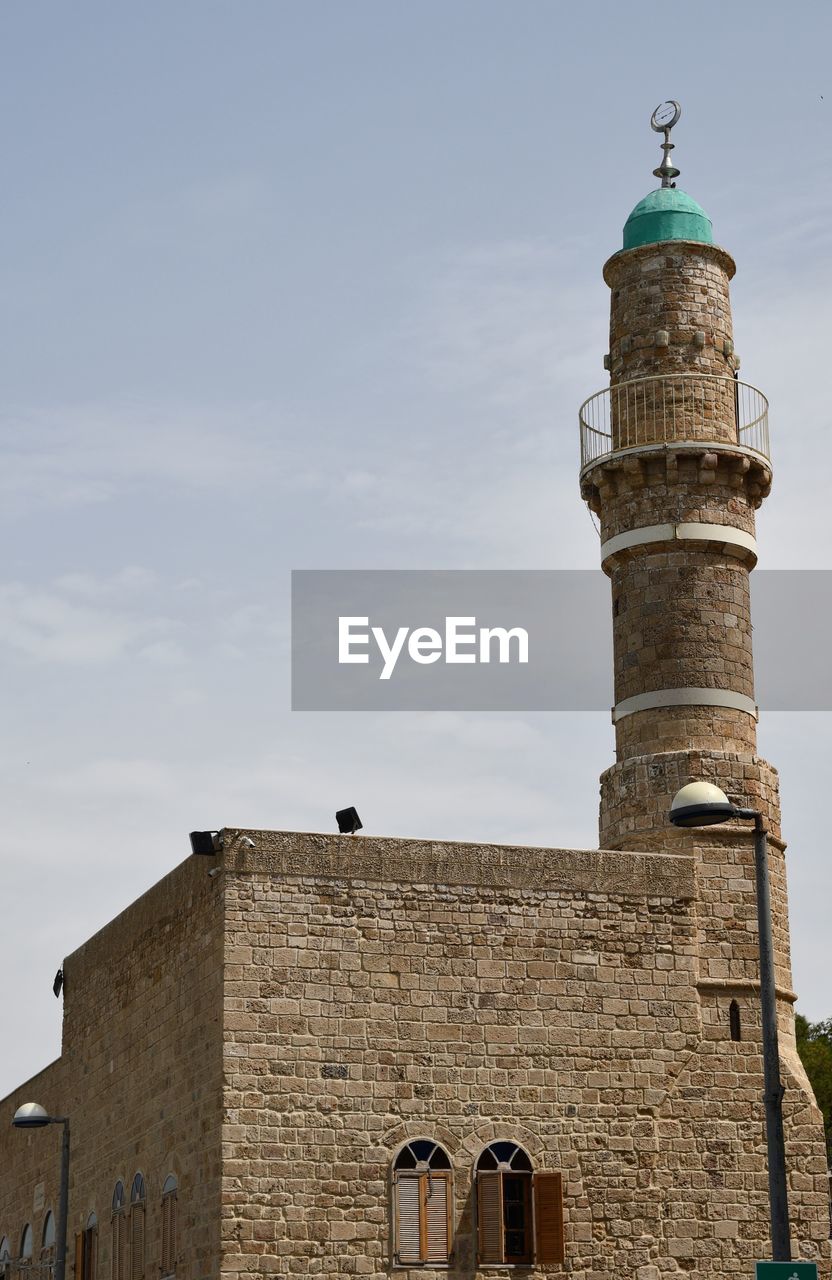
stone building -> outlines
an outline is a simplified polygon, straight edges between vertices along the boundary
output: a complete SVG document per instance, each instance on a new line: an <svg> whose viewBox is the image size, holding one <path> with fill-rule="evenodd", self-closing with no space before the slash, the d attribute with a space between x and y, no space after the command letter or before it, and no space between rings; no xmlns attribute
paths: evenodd
<svg viewBox="0 0 832 1280"><path fill-rule="evenodd" d="M757 756L749 600L756 512L771 485L765 399L738 381L727 286L735 269L698 204L666 184L637 205L604 272L612 293L608 386L581 409L581 493L601 521L601 563L611 582L614 631L616 760L601 780L600 850L577 851L226 829L214 857L190 857L65 961L62 1056L0 1104L0 1250L12 1275L49 1271L54 1251L60 1127L20 1132L9 1125L17 1105L32 1100L72 1122L68 1273L79 1280L283 1276L540 1276L562 1270L582 1280L737 1277L769 1253L752 834L737 823L684 832L667 825L673 793L692 778L714 781L742 804L763 809L770 832L781 1054L794 1254L829 1270L829 1213L822 1122L795 1049L784 860L775 769Z"/></svg>

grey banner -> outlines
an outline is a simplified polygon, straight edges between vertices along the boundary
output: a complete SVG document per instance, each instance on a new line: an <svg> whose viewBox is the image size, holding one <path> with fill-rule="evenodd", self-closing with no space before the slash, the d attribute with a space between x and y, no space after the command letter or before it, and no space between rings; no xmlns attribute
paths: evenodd
<svg viewBox="0 0 832 1280"><path fill-rule="evenodd" d="M292 573L292 709L297 710L609 711L613 703L610 583L601 571L526 571L306 570ZM751 577L757 699L762 710L832 710L832 673L828 649L832 618L832 573L824 571L756 571Z"/></svg>

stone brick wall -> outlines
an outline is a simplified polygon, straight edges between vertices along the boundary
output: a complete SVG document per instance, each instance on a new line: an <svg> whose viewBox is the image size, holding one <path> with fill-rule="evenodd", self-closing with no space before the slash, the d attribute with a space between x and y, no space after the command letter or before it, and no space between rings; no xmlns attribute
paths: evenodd
<svg viewBox="0 0 832 1280"><path fill-rule="evenodd" d="M444 1143L453 1163L455 1251L450 1275L469 1278L477 1273L473 1170L482 1148L497 1136L525 1145L536 1167L563 1171L568 1272L586 1279L637 1274L644 1280L684 1270L693 1277L736 1275L765 1253L767 1202L761 1107L762 1078L751 992L742 993L748 1042L733 1046L728 1032L728 994L699 993L700 928L695 909L692 857L503 848L252 832L257 850L226 858L225 1164L223 1182L223 1273L248 1280L262 1274L388 1277L392 1264L390 1162L403 1141L424 1136ZM818 1257L828 1273L821 1135L805 1094L794 1092L795 1104L804 1118L799 1178L809 1178L791 1205L803 1256ZM438 1277L449 1270L420 1267L411 1274ZM513 1268L489 1268L488 1274L515 1275Z"/></svg>
<svg viewBox="0 0 832 1280"><path fill-rule="evenodd" d="M17 1246L24 1221L33 1224L36 1253L46 1209L56 1207L60 1131L12 1131L9 1118L24 1099L70 1115L74 1126L69 1241L94 1211L99 1222L98 1279L111 1277L110 1206L114 1183L141 1170L147 1182L146 1280L159 1275L162 1178L173 1170L180 1182L179 1278L408 1275L392 1264L391 1159L405 1141L424 1136L442 1142L452 1161L454 1252L450 1268L414 1267L413 1275L473 1277L477 1270L474 1166L485 1145L503 1137L520 1143L538 1170L560 1171L564 1178L566 1271L580 1280L635 1274L642 1280L686 1272L694 1280L734 1277L766 1252L767 1201L756 988L741 966L753 953L742 851L706 859L729 877L720 887L700 884L699 852L647 853L529 849L251 831L256 848L245 851L229 832L224 856L190 859L66 961L64 1056L0 1104L0 1228ZM786 1127L796 1254L818 1259L828 1280L828 1212L821 1127L785 1021ZM702 901L724 903L723 940L703 926ZM742 1042L729 1040L728 1008L734 998L741 1008ZM510 1277L517 1269L496 1266L487 1273ZM739 968L719 968L727 953Z"/></svg>
<svg viewBox="0 0 832 1280"><path fill-rule="evenodd" d="M178 1177L179 1280L216 1276L219 1233L221 1088L222 900L207 859L190 858L66 960L62 1059L0 1103L0 1232L18 1240L25 1221L33 1222L37 1255L45 1212L51 1207L57 1218L60 1126L25 1133L11 1128L11 1116L22 1101L36 1101L71 1120L71 1167L67 1276L74 1277L74 1238L94 1211L98 1221L98 1278L109 1280L111 1269L111 1203L116 1180L124 1181L128 1197L135 1172L142 1172L147 1187L145 1277L157 1280L161 1254L161 1188L170 1172Z"/></svg>
<svg viewBox="0 0 832 1280"><path fill-rule="evenodd" d="M725 457L710 467L703 465L705 454L675 457L646 455L626 470L622 466L605 472L598 482L603 484L603 502L599 504L602 541L626 531L656 523L657 510L661 512L662 519L672 523L697 522L727 524L754 536L755 530L755 507L747 492L748 470L741 461L731 464Z"/></svg>
<svg viewBox="0 0 832 1280"><path fill-rule="evenodd" d="M616 254L605 264L604 277L611 290L610 365L613 382L671 372L695 372L732 376L738 362L734 355L729 283L735 272L735 263L723 249L705 244L678 241L644 246Z"/></svg>
<svg viewBox="0 0 832 1280"><path fill-rule="evenodd" d="M670 689L693 686L732 690L754 699L749 576L746 567L725 553L687 548L670 552L647 550L640 558L611 567L615 690L616 702L650 689ZM669 737L655 735L651 721L655 711L627 717L617 734L619 757L642 754L644 750L681 750L690 744L685 709L674 709L679 725L668 724ZM747 742L752 749L756 738L753 717L744 715Z"/></svg>
<svg viewBox="0 0 832 1280"><path fill-rule="evenodd" d="M31 1224L34 1240L34 1260L39 1258L45 1217L50 1208L57 1215L57 1202L62 1126L54 1126L35 1131L13 1130L10 1120L18 1106L27 1101L38 1101L52 1114L64 1114L61 1109L65 1103L67 1074L64 1061L57 1060L35 1076L12 1095L0 1102L0 1239L8 1237L13 1258L17 1256L25 1223Z"/></svg>

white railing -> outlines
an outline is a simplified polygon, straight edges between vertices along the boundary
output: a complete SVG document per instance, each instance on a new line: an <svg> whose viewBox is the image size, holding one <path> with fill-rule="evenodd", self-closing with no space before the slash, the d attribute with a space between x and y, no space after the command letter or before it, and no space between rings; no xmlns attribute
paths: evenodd
<svg viewBox="0 0 832 1280"><path fill-rule="evenodd" d="M730 377L715 375L682 373L633 379L615 384L589 397L580 408L581 470L614 452L668 442L735 444L751 450L769 461L768 400L757 388Z"/></svg>

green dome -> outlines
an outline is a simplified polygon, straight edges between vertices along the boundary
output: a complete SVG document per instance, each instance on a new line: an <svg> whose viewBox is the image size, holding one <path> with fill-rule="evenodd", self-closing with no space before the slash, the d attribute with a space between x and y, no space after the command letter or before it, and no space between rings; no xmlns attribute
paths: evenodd
<svg viewBox="0 0 832 1280"><path fill-rule="evenodd" d="M635 206L625 223L623 237L623 246L625 250L648 244L672 240L685 240L713 244L712 222L700 205L684 192L676 188L660 188L652 191Z"/></svg>

